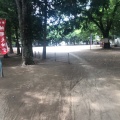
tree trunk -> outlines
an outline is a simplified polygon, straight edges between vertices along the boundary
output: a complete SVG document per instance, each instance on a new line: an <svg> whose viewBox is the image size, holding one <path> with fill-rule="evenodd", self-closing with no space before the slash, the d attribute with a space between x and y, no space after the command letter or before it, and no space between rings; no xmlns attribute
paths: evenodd
<svg viewBox="0 0 120 120"><path fill-rule="evenodd" d="M20 53L20 46L18 38L18 30L17 26L15 26L15 30L16 38L16 43L17 51L17 55L21 54Z"/></svg>
<svg viewBox="0 0 120 120"><path fill-rule="evenodd" d="M18 11L19 24L20 30L20 36L22 44L22 57L23 65L29 65L34 64L33 57L32 44L31 36L30 32L31 32L30 26L31 27L30 23L31 19L30 17L31 17L30 1L28 0L15 0L17 5Z"/></svg>
<svg viewBox="0 0 120 120"><path fill-rule="evenodd" d="M14 53L13 51L12 42L11 34L12 36L11 31L11 26L9 26L9 28L8 39L10 51L11 54Z"/></svg>
<svg viewBox="0 0 120 120"><path fill-rule="evenodd" d="M4 58L9 58L8 54L6 54L5 53Z"/></svg>
<svg viewBox="0 0 120 120"><path fill-rule="evenodd" d="M45 4L44 17L44 35L43 48L43 52L42 59L46 59L46 43L47 31L46 32L47 26L47 0L45 0Z"/></svg>
<svg viewBox="0 0 120 120"><path fill-rule="evenodd" d="M13 50L11 37L12 36L8 37L9 41L8 39L9 43L9 45L10 51L8 52L12 54L13 52L14 54Z"/></svg>
<svg viewBox="0 0 120 120"><path fill-rule="evenodd" d="M106 31L102 31L103 35L103 39L104 43L103 48L105 49L109 49L110 48L109 35L109 30L104 30Z"/></svg>
<svg viewBox="0 0 120 120"><path fill-rule="evenodd" d="M26 64L24 65L29 65L34 64L33 57L32 44L30 41L28 43L24 43L23 46L23 65Z"/></svg>

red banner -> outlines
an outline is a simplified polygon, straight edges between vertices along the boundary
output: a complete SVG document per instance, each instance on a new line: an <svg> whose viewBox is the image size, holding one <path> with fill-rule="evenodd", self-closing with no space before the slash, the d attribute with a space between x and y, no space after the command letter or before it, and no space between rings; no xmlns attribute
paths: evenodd
<svg viewBox="0 0 120 120"><path fill-rule="evenodd" d="M5 30L6 20L4 19L0 19L0 53L4 55L4 54L8 53L8 48L6 40Z"/></svg>

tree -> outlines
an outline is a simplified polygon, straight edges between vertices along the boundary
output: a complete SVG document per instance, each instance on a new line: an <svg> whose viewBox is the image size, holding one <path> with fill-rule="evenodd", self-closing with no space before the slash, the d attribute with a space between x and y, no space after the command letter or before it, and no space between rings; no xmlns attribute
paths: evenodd
<svg viewBox="0 0 120 120"><path fill-rule="evenodd" d="M33 57L32 45L31 32L31 11L32 13L31 1L29 0L15 0L17 6L18 18L19 22L20 36L22 44L22 55L23 65L29 65L34 64Z"/></svg>
<svg viewBox="0 0 120 120"><path fill-rule="evenodd" d="M103 38L109 38L109 34L113 24L117 11L120 5L120 1L118 0L108 0L104 1L102 0L98 1L92 0L92 2L91 2L89 10L85 11L86 15L87 15L89 20L95 24L100 30L103 36ZM104 48L108 48L110 47L110 43L108 42L109 43L104 43Z"/></svg>
<svg viewBox="0 0 120 120"><path fill-rule="evenodd" d="M47 31L46 32L47 28L47 10L48 4L47 0L45 0L44 13L44 38L43 49L43 53L42 58L45 59L46 59L46 43Z"/></svg>
<svg viewBox="0 0 120 120"><path fill-rule="evenodd" d="M74 0L70 0L68 3L68 0L63 1L61 0L59 3L60 7L57 9L61 10L61 14L65 14L67 16L71 16L73 15L74 20L79 18L80 21L76 22L79 23L79 22L84 23L85 28L86 27L90 26L88 24L91 22L95 24L99 29L103 36L103 38L108 38L109 36L110 31L112 27L115 17L119 7L120 7L120 0L98 0L100 1L92 0L78 0L80 1ZM103 47L108 48L110 47L110 43L109 42L104 44L105 46ZM63 8L62 10L60 9Z"/></svg>
<svg viewBox="0 0 120 120"><path fill-rule="evenodd" d="M119 10L120 12L120 7L119 7L116 13L115 19L114 19L111 31L111 34L114 35L120 36L120 17Z"/></svg>
<svg viewBox="0 0 120 120"><path fill-rule="evenodd" d="M54 7L55 1L47 0L38 0L34 1L34 6L36 6L36 9L38 12L37 16L38 15L41 19L42 17L41 21L42 19L43 32L42 30L43 34L42 37L43 35L43 41L42 39L43 43L43 51L42 58L45 59L46 59L46 50L47 36L47 21L49 17L50 19L50 16L53 16L55 11Z"/></svg>

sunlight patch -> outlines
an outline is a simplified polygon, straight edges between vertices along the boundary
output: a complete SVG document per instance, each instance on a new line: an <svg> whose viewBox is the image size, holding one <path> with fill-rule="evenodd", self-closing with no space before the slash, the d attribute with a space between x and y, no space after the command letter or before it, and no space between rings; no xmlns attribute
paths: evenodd
<svg viewBox="0 0 120 120"><path fill-rule="evenodd" d="M120 99L120 90L116 90L114 91L117 97L119 97L119 101Z"/></svg>
<svg viewBox="0 0 120 120"><path fill-rule="evenodd" d="M12 69L17 69L17 65L16 67L9 67Z"/></svg>
<svg viewBox="0 0 120 120"><path fill-rule="evenodd" d="M89 65L81 65L84 67L90 69L92 69L95 68Z"/></svg>
<svg viewBox="0 0 120 120"><path fill-rule="evenodd" d="M96 103L91 103L91 107L96 110L100 110L101 106L100 108L100 104Z"/></svg>

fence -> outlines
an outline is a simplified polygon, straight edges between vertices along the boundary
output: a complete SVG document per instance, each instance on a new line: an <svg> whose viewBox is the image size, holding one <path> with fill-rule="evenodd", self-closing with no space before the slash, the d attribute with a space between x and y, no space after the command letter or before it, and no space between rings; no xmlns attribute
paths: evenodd
<svg viewBox="0 0 120 120"><path fill-rule="evenodd" d="M76 59L76 57L73 53L61 52L48 52L46 53L47 59L47 60L52 61L59 62L68 63L69 64L77 62L79 58ZM36 51L34 51L33 54L34 58L38 60L42 60L42 52Z"/></svg>
<svg viewBox="0 0 120 120"><path fill-rule="evenodd" d="M70 64L70 53L56 53L55 51L54 56L54 61L59 62L64 62Z"/></svg>
<svg viewBox="0 0 120 120"><path fill-rule="evenodd" d="M71 64L76 62L77 61L79 60L77 59L76 59L72 53L62 53L57 52L49 54L47 56L49 60L57 62L61 62Z"/></svg>

